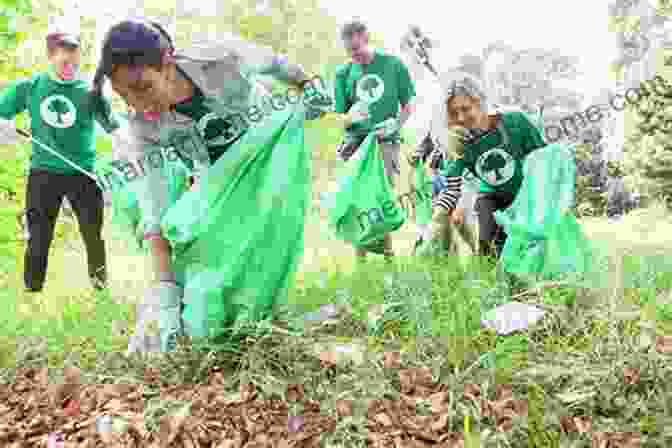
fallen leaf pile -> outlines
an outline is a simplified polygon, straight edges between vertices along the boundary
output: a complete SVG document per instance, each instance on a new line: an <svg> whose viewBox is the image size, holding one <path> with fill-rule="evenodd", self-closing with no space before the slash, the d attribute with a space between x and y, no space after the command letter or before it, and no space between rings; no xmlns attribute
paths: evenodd
<svg viewBox="0 0 672 448"><path fill-rule="evenodd" d="M175 447L260 448L267 447L290 448L306 448L319 447L321 436L333 432L336 424L335 419L321 413L320 404L304 398L301 387L292 386L288 391L288 397L303 404L301 415L290 415L290 403L282 400L262 400L253 384L241 385L239 395L232 398L225 388L223 374L214 371L208 384L164 387L160 391L160 400L185 404L179 411L160 416L157 431L149 431L146 426L146 385L122 384L82 384L77 370L71 369L65 372L65 381L61 384L48 384L46 369L40 370L31 369L21 373L13 384L0 384L0 446L9 448L42 447L57 446L67 448L108 447L142 447L152 448ZM99 432L98 425L105 415L117 422L125 422L114 432Z"/></svg>
<svg viewBox="0 0 672 448"><path fill-rule="evenodd" d="M158 372L148 368L141 384L88 384L82 380L82 373L73 367L62 371L63 381L55 385L45 369L20 369L13 384L0 384L0 448L86 448L91 447L194 448L201 447L224 448L306 448L319 447L324 437L335 432L340 419L355 417L355 409L361 409L354 400L335 400L334 409L322 409L319 403L308 398L304 386L297 384L287 385L285 399L267 399L253 383L241 384L237 393L232 395L229 378L221 371L212 369L206 383L174 386L164 385ZM383 367L398 380L398 399L383 398L370 401L366 413L367 424L362 428L372 448L421 448L425 447L464 448L467 444L465 438L473 438L475 432L486 427L501 434L517 429L518 419L528 417L528 402L516 397L512 385L498 384L491 394L485 386L469 383L456 389L438 382L428 367L404 368L400 352L388 352L383 355ZM588 435L596 448L633 448L641 445L641 436L633 433L600 432L590 417L569 415L560 421L562 432ZM628 387L642 383L642 372L633 366L623 369L622 380ZM323 359L324 367L334 367L337 361ZM467 429L472 420L474 424L473 431Z"/></svg>
<svg viewBox="0 0 672 448"><path fill-rule="evenodd" d="M640 448L642 441L641 435L633 432L606 432L602 431L592 432L592 418L588 416L578 416L576 417L565 417L561 418L561 427L565 433L572 433L587 434L591 435L592 445L595 448Z"/></svg>
<svg viewBox="0 0 672 448"><path fill-rule="evenodd" d="M399 369L401 400L375 400L368 409L368 423L369 440L374 448L418 448L436 446L447 448L465 447L464 433L449 430L450 412L448 386L434 382L430 368ZM481 397L481 388L473 383L465 386L463 399L473 401L480 410L483 417L492 419L495 423L498 431L508 431L512 429L514 416L527 416L528 408L526 401L514 399L512 387L508 386L499 386L495 400L488 400ZM394 369L401 364L397 353L387 353L385 357L385 367ZM425 412L419 411L424 404Z"/></svg>

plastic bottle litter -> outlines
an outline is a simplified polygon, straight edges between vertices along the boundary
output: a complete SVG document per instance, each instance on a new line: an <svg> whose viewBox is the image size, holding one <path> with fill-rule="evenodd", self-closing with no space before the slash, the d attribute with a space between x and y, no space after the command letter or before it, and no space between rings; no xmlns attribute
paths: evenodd
<svg viewBox="0 0 672 448"><path fill-rule="evenodd" d="M320 323L328 320L335 319L340 315L339 311L337 306L333 304L326 304L316 311L307 313L304 316L304 320L308 323Z"/></svg>
<svg viewBox="0 0 672 448"><path fill-rule="evenodd" d="M511 302L497 307L489 311L482 320L482 325L486 327L494 330L500 335L507 335L516 331L525 330L542 319L545 314L544 310L533 306L517 302Z"/></svg>
<svg viewBox="0 0 672 448"><path fill-rule="evenodd" d="M111 416L106 414L97 418L96 423L97 431L104 442L108 443L112 442L114 438L125 433L128 428L128 422L123 418L116 416Z"/></svg>

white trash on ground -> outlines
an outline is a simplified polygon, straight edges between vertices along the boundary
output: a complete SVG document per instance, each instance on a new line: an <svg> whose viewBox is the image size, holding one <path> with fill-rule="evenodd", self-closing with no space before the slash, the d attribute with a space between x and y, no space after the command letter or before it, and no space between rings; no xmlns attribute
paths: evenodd
<svg viewBox="0 0 672 448"><path fill-rule="evenodd" d="M499 306L486 313L481 322L484 327L495 330L500 335L507 335L517 331L527 329L542 319L546 311L531 305L517 302L509 302L509 303Z"/></svg>

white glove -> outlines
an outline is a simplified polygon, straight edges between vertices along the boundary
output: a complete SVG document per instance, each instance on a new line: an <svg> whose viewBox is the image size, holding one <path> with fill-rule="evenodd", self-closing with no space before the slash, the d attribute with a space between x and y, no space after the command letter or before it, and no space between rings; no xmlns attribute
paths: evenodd
<svg viewBox="0 0 672 448"><path fill-rule="evenodd" d="M128 128L123 126L115 130L111 135L112 142L113 148L113 153L114 157L118 159L122 158L121 155L122 154L128 155L131 151L131 140Z"/></svg>
<svg viewBox="0 0 672 448"><path fill-rule="evenodd" d="M417 233L418 238L420 238L424 241L431 241L433 237L433 229L430 222L430 224L422 225L417 225Z"/></svg>
<svg viewBox="0 0 672 448"><path fill-rule="evenodd" d="M321 82L309 82L304 88L304 103L307 109L307 119L316 119L333 110L334 102L333 98L329 94Z"/></svg>
<svg viewBox="0 0 672 448"><path fill-rule="evenodd" d="M386 137L392 135L400 130L399 121L394 117L386 120L375 127L381 137Z"/></svg>
<svg viewBox="0 0 672 448"><path fill-rule="evenodd" d="M352 106L350 110L347 115L349 120L350 124L355 124L363 121L369 118L368 108L368 104L360 101Z"/></svg>
<svg viewBox="0 0 672 448"><path fill-rule="evenodd" d="M0 144L13 144L20 139L20 135L16 132L16 126L14 120L0 119Z"/></svg>

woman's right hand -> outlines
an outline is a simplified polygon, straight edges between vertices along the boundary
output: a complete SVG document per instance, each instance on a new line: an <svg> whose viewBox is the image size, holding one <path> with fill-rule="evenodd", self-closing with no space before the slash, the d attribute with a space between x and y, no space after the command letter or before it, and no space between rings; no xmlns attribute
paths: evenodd
<svg viewBox="0 0 672 448"><path fill-rule="evenodd" d="M356 123L363 121L369 118L368 108L366 104L362 103L357 103L351 107L349 111L346 115L345 126L347 128Z"/></svg>
<svg viewBox="0 0 672 448"><path fill-rule="evenodd" d="M0 119L0 138L8 144L14 143L19 137L14 120Z"/></svg>

